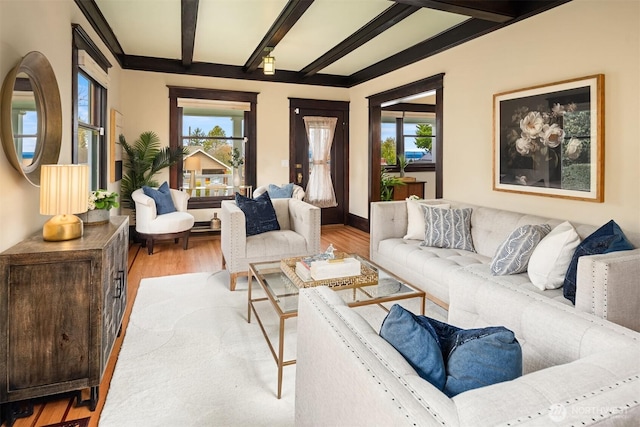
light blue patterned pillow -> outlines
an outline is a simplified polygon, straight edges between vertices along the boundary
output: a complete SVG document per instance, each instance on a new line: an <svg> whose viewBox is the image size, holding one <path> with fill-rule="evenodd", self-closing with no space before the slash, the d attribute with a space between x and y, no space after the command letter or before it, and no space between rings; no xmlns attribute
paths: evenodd
<svg viewBox="0 0 640 427"><path fill-rule="evenodd" d="M424 204L423 208L425 212L425 240L419 245L453 249L460 249L475 252L472 239L470 221L472 212L472 208L454 209L446 209L430 207Z"/></svg>
<svg viewBox="0 0 640 427"><path fill-rule="evenodd" d="M506 275L522 273L526 271L530 257L538 243L551 231L551 227L547 224L541 224L539 225L526 225L519 227L511 233L503 243L499 247L491 262L490 268L492 275Z"/></svg>

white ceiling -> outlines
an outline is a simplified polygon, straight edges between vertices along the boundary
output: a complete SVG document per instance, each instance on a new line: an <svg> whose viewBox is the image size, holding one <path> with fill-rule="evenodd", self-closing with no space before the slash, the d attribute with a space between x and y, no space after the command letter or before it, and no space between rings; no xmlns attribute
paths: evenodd
<svg viewBox="0 0 640 427"><path fill-rule="evenodd" d="M173 73L333 86L350 87L420 60L452 47L550 9L572 0L74 0L123 68ZM269 48L276 59L276 75L266 77L258 67Z"/></svg>
<svg viewBox="0 0 640 427"><path fill-rule="evenodd" d="M193 60L199 62L243 66L287 3L287 0L199 0ZM334 47L391 6L393 2L386 0L315 0L306 12L274 49L272 55L276 57L276 66L278 70L298 71ZM126 54L171 59L181 59L181 0L95 0ZM468 19L467 16L423 8L349 54L319 72L347 76L444 31Z"/></svg>

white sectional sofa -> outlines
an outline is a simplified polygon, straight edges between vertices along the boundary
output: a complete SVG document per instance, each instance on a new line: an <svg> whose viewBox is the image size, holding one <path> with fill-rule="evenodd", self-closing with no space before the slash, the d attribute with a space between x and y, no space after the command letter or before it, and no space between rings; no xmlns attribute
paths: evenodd
<svg viewBox="0 0 640 427"><path fill-rule="evenodd" d="M467 391L450 398L419 376L398 352L354 309L349 308L334 291L325 287L301 289L298 312L295 420L297 426L583 426L637 426L640 419L640 334L631 330L546 298L534 298L490 281L485 281L472 288L460 282L451 283L448 322L466 329L500 324L514 331L522 348L524 374L517 379Z"/></svg>
<svg viewBox="0 0 640 427"><path fill-rule="evenodd" d="M562 289L541 291L529 281L528 272L507 276L491 276L489 265L496 250L511 232L521 225L547 223L553 227L563 221L437 199L434 204L448 203L452 208L472 207L471 232L476 252L419 246L420 241L403 239L407 231L407 202L373 202L371 213L371 260L429 293L431 298L448 308L448 323L464 329L503 326L513 331L522 349L523 375L513 380L465 391L451 398L419 376L399 352L379 335L379 325L368 312L349 308L332 289L320 287L301 290L298 311L295 421L298 426L565 426L637 426L640 419L640 333L619 324L638 327L638 308L640 268L640 250L580 257L575 308L562 294ZM573 224L582 239L596 230L596 226ZM636 247L640 242L639 235L626 234Z"/></svg>
<svg viewBox="0 0 640 427"><path fill-rule="evenodd" d="M548 223L552 228L564 221L468 204L449 200L439 199L423 201L428 204L449 204L451 208L472 208L471 221L471 232L476 252L420 246L421 240L402 239L407 234L408 218L406 201L372 203L370 219L370 256L371 260L426 292L433 301L446 308L450 301L450 288L453 283L463 283L471 290L481 284L488 282L496 283L534 299L543 298L572 306L570 301L564 298L562 288L542 291L532 284L527 273L502 276L491 276L489 265L497 249L513 230L522 225ZM584 256L579 259L575 309L587 312L640 332L640 249L601 255ZM571 223L582 239L594 232L599 226ZM640 234L624 232L626 236L636 247L640 248Z"/></svg>

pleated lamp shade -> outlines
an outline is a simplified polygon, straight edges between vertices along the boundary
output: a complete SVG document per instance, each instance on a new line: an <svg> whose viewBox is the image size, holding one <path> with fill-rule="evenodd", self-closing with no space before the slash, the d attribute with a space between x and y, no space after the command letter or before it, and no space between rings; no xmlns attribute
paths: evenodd
<svg viewBox="0 0 640 427"><path fill-rule="evenodd" d="M72 214L86 212L88 208L89 186L89 170L88 165L41 165L40 197L40 213L44 215L56 215L43 226L43 239L53 241L66 240L81 237L83 229L81 220Z"/></svg>

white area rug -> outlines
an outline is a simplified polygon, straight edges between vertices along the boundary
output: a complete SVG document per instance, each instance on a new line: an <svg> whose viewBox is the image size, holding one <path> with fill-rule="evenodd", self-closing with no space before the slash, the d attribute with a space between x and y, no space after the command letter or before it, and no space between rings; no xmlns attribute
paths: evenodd
<svg viewBox="0 0 640 427"><path fill-rule="evenodd" d="M99 427L184 426L286 426L294 424L295 366L284 367L282 398L277 400L277 367L256 321L247 324L247 304L246 281L240 282L236 292L229 292L227 271L212 274L200 273L145 279L141 282L103 411L99 423ZM295 357L295 319L287 320L287 329L293 332L286 337L286 359ZM260 311L262 319L277 336L277 319L271 308L266 305Z"/></svg>

